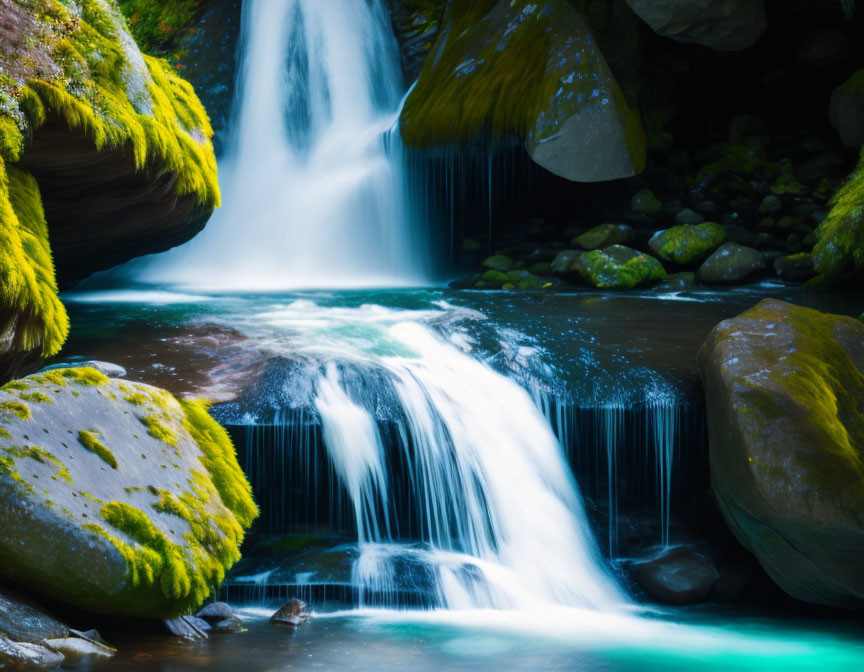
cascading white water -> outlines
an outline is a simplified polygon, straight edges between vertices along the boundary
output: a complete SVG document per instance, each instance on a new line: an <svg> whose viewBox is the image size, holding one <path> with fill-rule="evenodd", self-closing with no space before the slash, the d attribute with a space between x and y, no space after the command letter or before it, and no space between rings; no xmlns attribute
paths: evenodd
<svg viewBox="0 0 864 672"><path fill-rule="evenodd" d="M320 287L394 286L422 283L425 274L422 250L414 249L422 226L410 216L406 200L398 128L394 131L404 90L398 48L382 0L252 0L244 5L241 68L237 86L235 126L228 155L219 167L224 204L200 235L185 246L151 260L138 273L139 281L232 289Z"/></svg>
<svg viewBox="0 0 864 672"><path fill-rule="evenodd" d="M267 344L268 349L301 366L297 391L288 395L303 407L314 407L321 422L323 440L329 459L354 509L360 554L350 579L363 604L389 606L418 575L424 603L450 608L533 608L552 604L614 610L628 601L605 571L583 511L577 485L549 422L526 389L478 358L467 324L486 321L482 314L443 303L429 310L396 310L374 305L327 308L303 299L225 324ZM519 344L515 332L499 330L502 352L513 352L512 366L526 368L539 354ZM407 509L417 522L408 536L399 527Z"/></svg>

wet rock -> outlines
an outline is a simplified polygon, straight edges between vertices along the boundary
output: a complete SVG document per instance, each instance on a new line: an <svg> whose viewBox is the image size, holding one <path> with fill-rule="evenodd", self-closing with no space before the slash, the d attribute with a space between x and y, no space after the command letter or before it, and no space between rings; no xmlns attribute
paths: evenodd
<svg viewBox="0 0 864 672"><path fill-rule="evenodd" d="M43 368L42 371L48 371L57 369L61 369L77 367L85 367L94 369L107 376L113 378L124 378L127 374L126 369L122 366L113 363L96 360L89 360L85 362L69 363L64 363L54 364Z"/></svg>
<svg viewBox="0 0 864 672"><path fill-rule="evenodd" d="M601 249L613 245L628 243L634 239L635 234L632 228L625 224L617 224L607 223L593 228L587 232L574 239L572 242L587 250Z"/></svg>
<svg viewBox="0 0 864 672"><path fill-rule="evenodd" d="M209 622L215 622L230 618L235 616L233 609L226 602L214 602L203 607L195 616Z"/></svg>
<svg viewBox="0 0 864 672"><path fill-rule="evenodd" d="M782 210L782 200L775 194L770 194L765 196L758 209L758 212L762 214L775 214Z"/></svg>
<svg viewBox="0 0 864 672"><path fill-rule="evenodd" d="M846 146L858 149L864 144L864 70L860 70L832 93L829 111L829 117L832 124Z"/></svg>
<svg viewBox="0 0 864 672"><path fill-rule="evenodd" d="M110 378L92 368L49 370L11 383L0 389L0 528L0 574L15 585L75 607L101 613L156 618L171 617L197 607L239 557L239 542L258 512L228 436L199 402L180 402L159 388Z"/></svg>
<svg viewBox="0 0 864 672"><path fill-rule="evenodd" d="M163 622L167 631L173 636L191 640L201 640L209 638L207 633L211 630L210 624L203 620L193 616L182 616L172 619L165 619Z"/></svg>
<svg viewBox="0 0 864 672"><path fill-rule="evenodd" d="M6 590L0 590L0 635L4 636L15 642L25 642L38 643L46 639L63 638L70 633L69 627L47 614L30 601Z"/></svg>
<svg viewBox="0 0 864 672"><path fill-rule="evenodd" d="M687 291L697 288L697 282L695 273L691 272L679 272L681 273L670 274L656 285L656 289L660 291Z"/></svg>
<svg viewBox="0 0 864 672"><path fill-rule="evenodd" d="M644 283L661 280L667 276L661 263L655 258L625 246L615 245L600 251L587 252L578 257L574 266L584 280L599 288L631 289Z"/></svg>
<svg viewBox="0 0 864 672"><path fill-rule="evenodd" d="M0 634L0 666L13 669L53 667L63 662L64 658L63 654L49 649L43 646L29 643L16 643Z"/></svg>
<svg viewBox="0 0 864 672"><path fill-rule="evenodd" d="M635 574L637 581L648 593L663 603L675 605L695 604L703 601L708 596L719 577L719 573L710 560L692 550L683 548L669 550L653 560L639 564Z"/></svg>
<svg viewBox="0 0 864 672"><path fill-rule="evenodd" d="M627 4L659 35L687 43L697 43L715 49L727 51L743 50L753 45L765 30L767 22L763 0L627 0Z"/></svg>
<svg viewBox="0 0 864 672"><path fill-rule="evenodd" d="M683 225L696 225L705 222L705 218L697 212L689 208L685 208L678 212L675 218L676 224Z"/></svg>
<svg viewBox="0 0 864 672"><path fill-rule="evenodd" d="M312 614L306 602L296 599L292 599L287 602L272 615L270 621L275 624L295 626L299 626L308 621Z"/></svg>
<svg viewBox="0 0 864 672"><path fill-rule="evenodd" d="M555 273L562 273L575 272L574 263L579 256L585 252L578 250L563 250L557 254L551 265L551 271Z"/></svg>
<svg viewBox="0 0 864 672"><path fill-rule="evenodd" d="M791 596L805 601L832 606L858 608L864 607L864 578L860 560L864 552L864 419L860 410L864 392L864 324L853 318L828 314L770 299L714 328L699 354L699 369L706 393L712 490L724 518L737 539L755 555L769 576Z"/></svg>
<svg viewBox="0 0 864 672"><path fill-rule="evenodd" d="M707 222L696 226L682 225L658 232L649 240L649 246L661 259L683 265L691 264L702 260L723 243L726 237L726 230L717 223Z"/></svg>
<svg viewBox="0 0 864 672"><path fill-rule="evenodd" d="M514 260L508 256L501 254L500 254L487 257L482 263L483 266L497 271L506 272L512 269L514 265Z"/></svg>
<svg viewBox="0 0 864 672"><path fill-rule="evenodd" d="M233 616L210 624L215 632L242 632L246 630L246 626L243 620L236 616Z"/></svg>
<svg viewBox="0 0 864 672"><path fill-rule="evenodd" d="M645 162L645 141L638 117L629 109L623 93L601 51L585 17L567 0L547 0L542 3L515 4L505 0L485 4L482 11L460 12L461 5L448 2L433 53L403 106L400 129L407 146L425 148L469 144L489 134L518 137L534 162L558 176L574 181L593 182L633 176L643 170ZM593 81L592 88L585 89L585 81Z"/></svg>
<svg viewBox="0 0 864 672"><path fill-rule="evenodd" d="M764 269L766 265L762 254L757 250L734 243L726 243L719 248L703 263L698 272L698 276L701 281L709 284L714 283L726 283L742 281L755 272Z"/></svg>
<svg viewBox="0 0 864 672"><path fill-rule="evenodd" d="M117 650L101 642L88 638L72 636L58 639L49 639L45 640L45 645L49 648L63 655L66 662L70 662L86 658L108 658L112 657L116 654Z"/></svg>
<svg viewBox="0 0 864 672"><path fill-rule="evenodd" d="M636 193L632 198L631 203L631 208L634 212L649 215L653 215L658 213L662 210L663 206L662 202L658 199L650 189L644 188Z"/></svg>

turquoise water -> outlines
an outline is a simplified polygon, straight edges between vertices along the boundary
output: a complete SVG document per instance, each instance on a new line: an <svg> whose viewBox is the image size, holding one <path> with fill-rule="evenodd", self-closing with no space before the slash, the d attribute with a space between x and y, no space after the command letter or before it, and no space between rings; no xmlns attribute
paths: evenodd
<svg viewBox="0 0 864 672"><path fill-rule="evenodd" d="M388 335L388 328L403 319L422 320L502 371L516 364L552 381L562 381L571 393L596 398L660 381L685 387L694 384L696 352L713 326L769 296L851 315L861 311L854 296L837 305L832 298L777 285L761 285L732 291L672 295L645 293L496 294L435 289L226 295L181 293L149 288L68 296L74 334L60 359L71 362L94 358L125 365L131 379L154 383L181 394L237 395L272 359L338 344L355 358L411 355ZM838 620L808 622L751 616L731 608L604 613L569 607L511 611L339 611L340 606L316 605L317 617L295 632L271 625L266 618L278 604L241 607L248 632L213 637L206 643L191 644L126 632L105 634L121 651L112 661L73 664L63 669L177 671L192 670L268 672L298 668L376 670L576 670L626 672L641 670L861 670L864 659L864 637L853 622Z"/></svg>

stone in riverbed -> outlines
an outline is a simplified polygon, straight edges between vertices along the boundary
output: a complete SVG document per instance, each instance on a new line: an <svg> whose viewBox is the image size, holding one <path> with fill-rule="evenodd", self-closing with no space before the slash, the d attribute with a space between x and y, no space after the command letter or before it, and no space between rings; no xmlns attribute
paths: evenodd
<svg viewBox="0 0 864 672"><path fill-rule="evenodd" d="M663 204L650 189L644 188L637 192L633 197L631 201L631 209L635 212L642 214L651 215L658 214L663 208Z"/></svg>
<svg viewBox="0 0 864 672"><path fill-rule="evenodd" d="M0 590L0 635L4 636L15 642L22 642L39 643L46 639L66 638L70 632L67 626L44 612L26 599L5 590Z"/></svg>
<svg viewBox="0 0 864 672"><path fill-rule="evenodd" d="M773 264L775 271L780 278L787 281L796 282L802 282L811 279L816 275L811 254L807 253L800 253L792 255L779 257L774 260Z"/></svg>
<svg viewBox="0 0 864 672"><path fill-rule="evenodd" d="M207 605L200 610L195 616L209 622L214 622L233 617L235 615L233 610L226 602L215 602Z"/></svg>
<svg viewBox="0 0 864 672"><path fill-rule="evenodd" d="M514 261L511 257L501 254L500 254L487 257L482 263L483 266L501 272L506 272L512 269L514 265Z"/></svg>
<svg viewBox="0 0 864 672"><path fill-rule="evenodd" d="M612 245L622 245L630 242L636 237L632 227L625 224L606 223L593 228L579 236L575 238L572 242L587 250L603 249Z"/></svg>
<svg viewBox="0 0 864 672"><path fill-rule="evenodd" d="M647 592L660 601L667 604L678 605L695 604L701 602L708 596L719 577L718 571L708 559L692 550L684 548L676 548L668 551L656 558L638 565L635 578Z"/></svg>
<svg viewBox="0 0 864 672"><path fill-rule="evenodd" d="M726 283L742 281L755 272L766 268L764 257L760 252L752 248L733 243L726 243L719 248L703 263L698 272L698 276L701 281L707 283Z"/></svg>
<svg viewBox="0 0 864 672"><path fill-rule="evenodd" d="M560 274L574 272L575 272L574 263L584 252L580 250L563 250L557 254L551 265L551 272Z"/></svg>
<svg viewBox="0 0 864 672"><path fill-rule="evenodd" d="M657 259L628 247L616 244L601 251L597 250L585 253L579 256L574 266L584 280L599 288L631 289L641 284L665 278L667 274Z"/></svg>
<svg viewBox="0 0 864 672"><path fill-rule="evenodd" d="M306 602L296 599L292 599L287 602L272 615L270 621L275 624L295 626L300 626L311 618L311 613Z"/></svg>
<svg viewBox="0 0 864 672"><path fill-rule="evenodd" d="M45 667L53 667L63 662L64 658L63 654L49 649L43 646L29 643L22 643L14 642L4 636L0 635L0 666L11 669Z"/></svg>
<svg viewBox="0 0 864 672"><path fill-rule="evenodd" d="M751 551L772 579L794 598L825 605L855 608L864 607L864 573L861 560L864 555L864 415L861 410L864 393L864 325L854 318L831 315L771 299L715 327L699 354L699 368L706 395L712 489L725 520L739 541Z"/></svg>
<svg viewBox="0 0 864 672"><path fill-rule="evenodd" d="M93 612L159 618L172 617L197 607L239 557L239 545L257 510L227 434L211 419L202 402L179 402L166 392L150 386L111 379L92 368L51 370L10 383L0 390L0 530L0 573L22 588Z"/></svg>
<svg viewBox="0 0 864 672"><path fill-rule="evenodd" d="M706 222L695 226L689 225L679 225L656 233L649 241L649 246L661 259L683 265L695 263L703 259L724 242L727 234L724 228L715 222Z"/></svg>

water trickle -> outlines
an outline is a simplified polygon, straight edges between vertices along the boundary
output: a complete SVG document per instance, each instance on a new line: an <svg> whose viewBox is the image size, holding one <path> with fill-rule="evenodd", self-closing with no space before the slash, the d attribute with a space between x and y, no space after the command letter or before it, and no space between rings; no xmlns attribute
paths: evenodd
<svg viewBox="0 0 864 672"><path fill-rule="evenodd" d="M361 1L353 0L254 0L244 4L242 46L243 61L238 77L234 127L228 155L219 167L224 204L201 234L185 246L155 258L138 271L138 280L231 289L380 286L396 286L422 283L426 274L422 249L422 219L410 216L404 181L402 149L396 124L404 91L399 52L382 0Z"/></svg>

